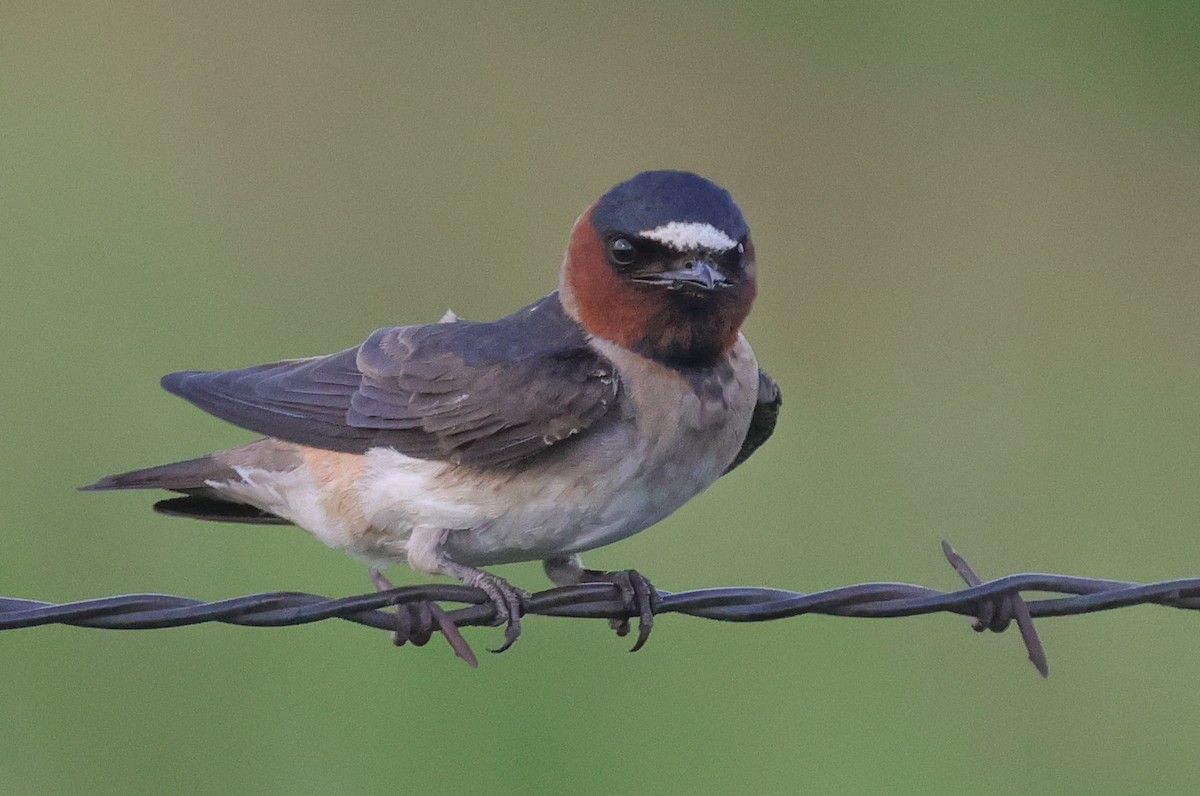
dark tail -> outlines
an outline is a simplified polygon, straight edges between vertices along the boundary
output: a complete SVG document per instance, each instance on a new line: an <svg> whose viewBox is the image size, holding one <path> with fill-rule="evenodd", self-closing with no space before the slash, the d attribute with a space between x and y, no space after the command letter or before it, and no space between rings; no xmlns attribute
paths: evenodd
<svg viewBox="0 0 1200 796"><path fill-rule="evenodd" d="M106 476L91 484L81 487L80 491L100 491L118 489L163 489L182 492L192 492L206 489L208 481L223 481L238 477L236 472L230 467L217 461L213 456L207 455L198 458Z"/></svg>
<svg viewBox="0 0 1200 796"><path fill-rule="evenodd" d="M165 515L212 521L255 524L289 525L290 521L252 506L201 495L189 495L160 501L154 504L153 509L157 512Z"/></svg>
<svg viewBox="0 0 1200 796"><path fill-rule="evenodd" d="M98 491L128 489L162 489L183 493L184 497L159 501L154 506L155 511L168 515L215 521L257 524L291 524L287 520L249 505L230 501L208 486L209 481L226 481L238 478L237 471L210 455L197 458L108 476L79 489L83 491Z"/></svg>

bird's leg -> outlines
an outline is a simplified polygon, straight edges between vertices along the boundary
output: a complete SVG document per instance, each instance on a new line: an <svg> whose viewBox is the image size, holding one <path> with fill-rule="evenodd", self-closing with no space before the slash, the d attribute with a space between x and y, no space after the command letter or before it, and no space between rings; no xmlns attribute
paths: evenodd
<svg viewBox="0 0 1200 796"><path fill-rule="evenodd" d="M544 570L551 581L558 586L576 585L581 583L602 582L612 583L617 586L629 610L639 618L638 638L631 650L636 651L642 648L649 636L654 624L654 615L660 604L661 600L656 590L646 577L634 569L610 571L588 569L584 567L578 554L548 559L543 562ZM610 626L622 637L630 632L629 618L614 618L609 620Z"/></svg>
<svg viewBox="0 0 1200 796"><path fill-rule="evenodd" d="M444 611L435 601L423 601L396 604L397 629L393 631L393 643L397 646L401 646L410 641L417 646L423 646L429 639L435 629L440 630L456 655L473 667L477 667L478 662L468 643L457 626L449 618ZM396 586L379 570L372 567L370 571L371 580L379 592L391 591Z"/></svg>
<svg viewBox="0 0 1200 796"><path fill-rule="evenodd" d="M446 530L420 526L413 530L407 545L408 564L423 573L447 575L458 579L465 585L482 590L489 598L495 610L495 625L506 624L505 640L501 647L491 651L499 653L509 649L521 633L521 618L524 612L523 601L529 597L529 593L513 586L502 578L482 570L452 561L441 548L447 534Z"/></svg>

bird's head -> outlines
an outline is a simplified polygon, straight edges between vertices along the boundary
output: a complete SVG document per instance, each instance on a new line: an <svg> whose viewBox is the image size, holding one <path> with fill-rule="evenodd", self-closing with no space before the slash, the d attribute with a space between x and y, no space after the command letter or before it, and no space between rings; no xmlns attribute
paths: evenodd
<svg viewBox="0 0 1200 796"><path fill-rule="evenodd" d="M648 170L612 188L581 215L573 229L563 265L560 292L564 307L589 332L676 368L709 365L733 346L757 292L754 250L743 214L727 191L712 182L689 172Z"/></svg>

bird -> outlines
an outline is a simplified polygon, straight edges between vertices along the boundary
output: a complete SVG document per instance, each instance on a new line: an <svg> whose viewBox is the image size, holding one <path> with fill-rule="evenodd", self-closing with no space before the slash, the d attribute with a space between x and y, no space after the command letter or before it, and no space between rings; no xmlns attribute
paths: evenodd
<svg viewBox="0 0 1200 796"><path fill-rule="evenodd" d="M494 608L493 624L505 626L504 650L517 640L526 592L483 568L495 564L539 560L554 585L614 582L640 624L636 651L649 634L658 592L637 570L600 571L584 567L580 554L644 531L745 461L772 435L782 401L780 387L760 366L741 329L757 296L757 264L748 224L729 191L691 171L648 170L612 187L578 216L570 234L556 290L498 321L475 322L447 313L440 322L380 328L359 345L332 354L228 370L175 372L162 377L162 387L216 417L262 436L254 441L187 460L106 476L81 490L160 489L180 494L153 507L168 515L248 524L293 524L366 563L377 589L391 588L382 568L402 562L426 576L449 576L483 591ZM628 633L628 620L613 620L619 634Z"/></svg>

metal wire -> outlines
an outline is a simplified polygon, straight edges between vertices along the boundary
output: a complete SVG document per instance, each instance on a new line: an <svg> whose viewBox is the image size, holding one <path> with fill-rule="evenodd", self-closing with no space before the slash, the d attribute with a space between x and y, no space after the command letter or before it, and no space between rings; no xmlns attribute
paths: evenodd
<svg viewBox="0 0 1200 796"><path fill-rule="evenodd" d="M1033 618L1083 614L1145 604L1200 611L1200 577L1149 584L1041 573L1015 574L984 582L945 541L944 554L969 587L951 593L912 584L885 582L861 583L810 593L759 587L720 587L673 593L660 591L654 614L677 613L719 621L759 622L811 614L865 618L889 618L947 612L974 618L974 630L1000 632L1016 621L1031 661L1043 676L1048 674L1045 654L1032 622ZM58 604L19 598L0 597L0 631L56 624L103 629L151 629L213 622L258 627L298 625L335 618L394 632L396 643L424 644L439 629L461 657L474 665L474 656L455 628L495 624L494 607L480 589L457 585L425 584L336 599L300 592L269 592L210 602L162 594L130 594ZM638 617L638 607L629 603L614 584L598 583L556 588L530 595L524 602L525 615L623 620ZM1022 591L1063 595L1054 598L1025 601ZM464 607L444 612L437 603L461 603ZM396 605L396 613L381 609Z"/></svg>

